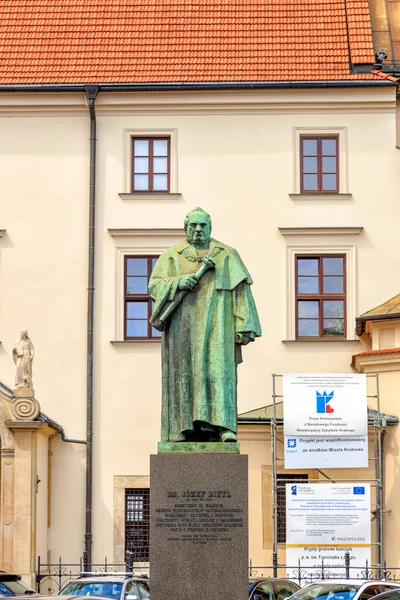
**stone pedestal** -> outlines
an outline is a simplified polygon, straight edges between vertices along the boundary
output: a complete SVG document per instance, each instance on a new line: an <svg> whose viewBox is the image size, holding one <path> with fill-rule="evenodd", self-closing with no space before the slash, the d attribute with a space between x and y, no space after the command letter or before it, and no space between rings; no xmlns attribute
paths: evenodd
<svg viewBox="0 0 400 600"><path fill-rule="evenodd" d="M14 397L12 407L12 412L14 417L19 420L25 420L34 421L40 413L40 406L38 402L34 397L34 391L30 386L25 388L16 388L13 393Z"/></svg>
<svg viewBox="0 0 400 600"><path fill-rule="evenodd" d="M36 556L37 504L37 484L38 474L37 455L38 433L46 425L39 421L20 421L6 421L5 423L13 433L15 442L13 485L13 506L11 507L13 516L13 554L12 559L13 571L19 573L27 584L31 586L35 585L34 576L36 569Z"/></svg>
<svg viewBox="0 0 400 600"><path fill-rule="evenodd" d="M163 600L170 598L177 600L244 600L247 596L248 570L248 457L237 454L206 454L163 454L151 457L150 474L151 502L150 525L150 554L151 600Z"/></svg>

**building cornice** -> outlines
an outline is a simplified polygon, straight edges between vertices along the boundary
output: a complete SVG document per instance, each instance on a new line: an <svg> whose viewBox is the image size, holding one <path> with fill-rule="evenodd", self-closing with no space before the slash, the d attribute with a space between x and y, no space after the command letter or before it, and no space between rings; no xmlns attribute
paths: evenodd
<svg viewBox="0 0 400 600"><path fill-rule="evenodd" d="M320 236L327 235L359 235L363 231L363 227L279 227L278 229L283 236L297 236L316 235Z"/></svg>
<svg viewBox="0 0 400 600"><path fill-rule="evenodd" d="M377 373L393 371L400 371L400 348L395 349L385 350L368 351L354 355L353 354L351 366L356 369L358 373Z"/></svg>
<svg viewBox="0 0 400 600"><path fill-rule="evenodd" d="M183 228L160 229L138 228L109 228L108 231L112 237L128 237L132 236L136 237L157 236L165 236L170 237L179 236L179 235L183 236L184 234Z"/></svg>
<svg viewBox="0 0 400 600"><path fill-rule="evenodd" d="M140 116L160 114L304 114L383 113L394 113L396 108L395 87L386 85L382 86L346 87L310 87L306 85L298 88L289 86L251 87L235 87L221 86L213 88L187 87L181 89L171 86L164 89L157 87L150 89L137 87L130 90L109 86L100 86L96 104L96 114L101 115L119 115L132 114ZM88 116L87 99L84 86L60 87L57 91L50 86L25 87L21 86L8 89L0 86L0 114L4 116L21 116L33 114L68 116Z"/></svg>
<svg viewBox="0 0 400 600"><path fill-rule="evenodd" d="M38 421L23 421L9 420L5 421L5 425L11 430L15 431L15 430L38 431L47 427L45 423Z"/></svg>

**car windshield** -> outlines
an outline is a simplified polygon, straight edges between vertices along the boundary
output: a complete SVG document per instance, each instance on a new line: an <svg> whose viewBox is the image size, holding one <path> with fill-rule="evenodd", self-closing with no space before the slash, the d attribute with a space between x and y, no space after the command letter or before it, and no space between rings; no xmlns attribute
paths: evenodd
<svg viewBox="0 0 400 600"><path fill-rule="evenodd" d="M277 589L277 594L278 600L284 600L298 590L299 586L295 583L290 581L275 581L275 585ZM263 585L262 579L259 581L250 581L248 584L248 594L250 594L256 586ZM272 591L272 584L267 582L266 582L269 587L268 589Z"/></svg>
<svg viewBox="0 0 400 600"><path fill-rule="evenodd" d="M360 586L356 584L342 584L327 583L323 584L312 584L296 592L291 598L294 600L313 600L318 598L320 600L352 600Z"/></svg>
<svg viewBox="0 0 400 600"><path fill-rule="evenodd" d="M122 588L122 583L101 581L97 582L88 582L76 581L68 584L60 591L60 595L74 595L91 596L111 598L119 598Z"/></svg>
<svg viewBox="0 0 400 600"><path fill-rule="evenodd" d="M315 583L308 586L292 595L293 600L314 600L314 598L318 598L320 600L352 600L360 586L352 583Z"/></svg>
<svg viewBox="0 0 400 600"><path fill-rule="evenodd" d="M9 596L18 595L33 594L37 593L31 588L30 588L21 581L12 581L0 582L0 596Z"/></svg>

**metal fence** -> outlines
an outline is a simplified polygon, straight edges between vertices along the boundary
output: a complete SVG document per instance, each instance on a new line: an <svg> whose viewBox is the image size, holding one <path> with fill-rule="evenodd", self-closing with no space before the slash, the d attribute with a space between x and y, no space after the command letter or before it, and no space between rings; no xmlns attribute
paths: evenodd
<svg viewBox="0 0 400 600"><path fill-rule="evenodd" d="M253 566L251 559L249 566L249 578L259 578L278 577L295 581L301 586L316 581L331 579L345 579L357 581L368 580L400 582L400 568L388 568L384 562L382 567L367 562L363 565L355 565L346 552L342 563L330 564L328 560L321 560L320 565L312 566L300 562L296 565L279 564L275 552L272 559L272 564L265 566ZM78 563L63 563L61 558L55 564L42 563L38 556L36 583L38 593L51 595L56 594L68 582L89 573L89 568L85 553ZM125 563L115 564L109 563L105 557L103 564L92 564L90 568L90 574L119 573L142 575L149 572L149 567L135 566L133 560L133 553L128 552Z"/></svg>
<svg viewBox="0 0 400 600"><path fill-rule="evenodd" d="M83 554L78 563L64 563L60 557L58 563L43 563L40 556L38 557L37 566L36 584L37 592L48 595L56 595L60 589L69 582L86 575L93 575L97 573L104 575L105 573L116 574L124 573L126 575L132 574L139 575L143 575L149 572L148 567L138 566L134 566L133 557L133 553L128 551L126 555L126 559L125 563L109 563L106 556L103 563L99 563L88 565L86 552Z"/></svg>
<svg viewBox="0 0 400 600"><path fill-rule="evenodd" d="M388 568L384 560L382 566L371 564L367 561L362 565L356 564L351 560L349 552L345 552L343 562L337 561L333 565L329 559L321 559L321 564L310 566L308 561L303 563L299 560L297 565L278 564L277 553L273 553L272 565L266 566L257 566L253 565L250 559L249 574L250 578L265 577L278 577L292 580L297 582L300 586L317 581L332 579L345 579L355 581L368 580L400 582L400 568Z"/></svg>

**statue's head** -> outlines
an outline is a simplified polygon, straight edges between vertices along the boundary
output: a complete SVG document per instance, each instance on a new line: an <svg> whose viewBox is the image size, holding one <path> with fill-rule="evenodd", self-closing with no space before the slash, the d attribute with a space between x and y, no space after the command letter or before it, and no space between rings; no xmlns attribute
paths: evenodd
<svg viewBox="0 0 400 600"><path fill-rule="evenodd" d="M28 333L29 332L25 329L21 329L20 332L20 334L23 339L27 339L29 338Z"/></svg>
<svg viewBox="0 0 400 600"><path fill-rule="evenodd" d="M200 248L208 248L210 242L210 238L212 226L210 215L200 207L197 207L187 214L184 221L184 227L187 239L188 242L194 246Z"/></svg>

